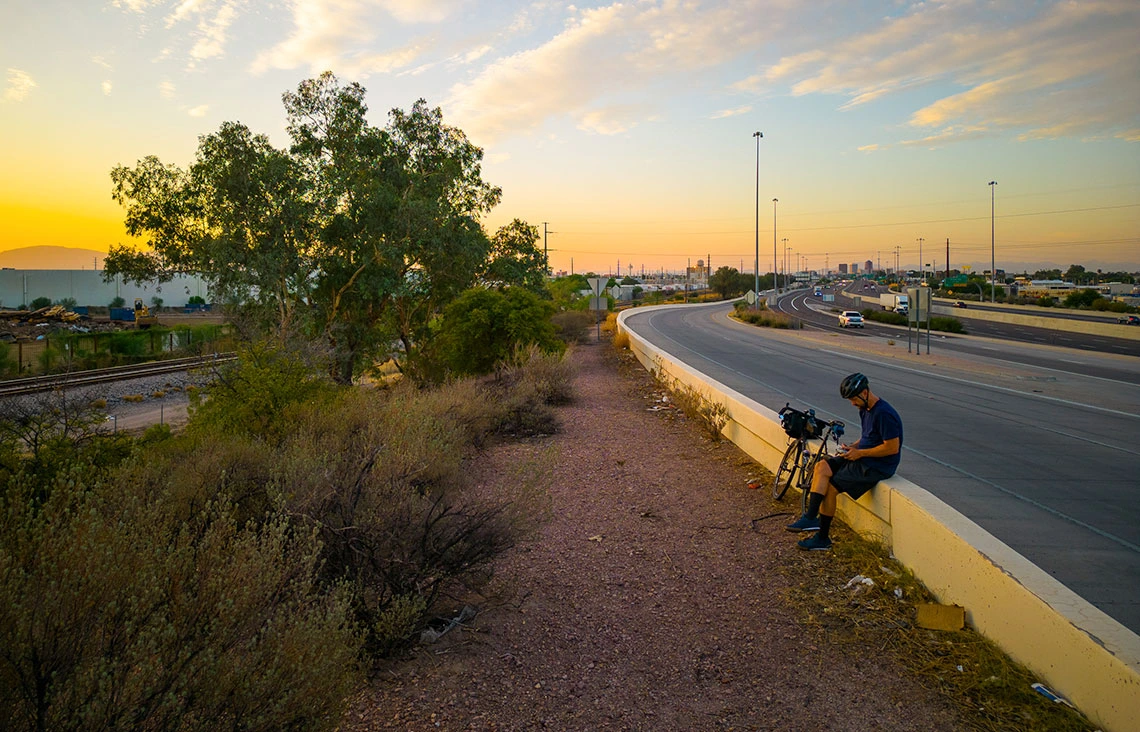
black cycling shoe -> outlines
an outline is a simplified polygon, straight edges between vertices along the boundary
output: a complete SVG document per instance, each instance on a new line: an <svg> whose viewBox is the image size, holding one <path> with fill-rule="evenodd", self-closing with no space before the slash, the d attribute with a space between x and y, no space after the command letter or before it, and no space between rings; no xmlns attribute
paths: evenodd
<svg viewBox="0 0 1140 732"><path fill-rule="evenodd" d="M786 525L787 531L796 532L819 531L820 527L820 522L818 516L814 518L810 518L805 515L801 515L801 517L791 524Z"/></svg>
<svg viewBox="0 0 1140 732"><path fill-rule="evenodd" d="M818 533L811 537L797 542L798 547L805 550L820 551L826 551L832 549L832 543L830 539L821 537Z"/></svg>

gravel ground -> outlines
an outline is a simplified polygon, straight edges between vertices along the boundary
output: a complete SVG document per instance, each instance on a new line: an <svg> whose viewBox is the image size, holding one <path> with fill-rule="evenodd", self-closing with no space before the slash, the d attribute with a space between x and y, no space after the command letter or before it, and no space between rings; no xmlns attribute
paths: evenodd
<svg viewBox="0 0 1140 732"><path fill-rule="evenodd" d="M355 699L342 724L343 730L537 730L949 730L965 728L947 703L877 651L837 634L804 630L787 602L788 566L806 568L828 561L829 553L800 554L780 521L751 522L769 507L746 484L761 471L731 443L712 443L672 409L658 409L660 394L643 370L626 365L620 369L608 344L576 349L578 400L561 410L562 432L549 438L501 445L477 461L472 474L489 485L511 474L511 466L554 451L553 518L535 540L517 547L499 565L494 593L482 599L478 617L404 660L390 665Z"/></svg>

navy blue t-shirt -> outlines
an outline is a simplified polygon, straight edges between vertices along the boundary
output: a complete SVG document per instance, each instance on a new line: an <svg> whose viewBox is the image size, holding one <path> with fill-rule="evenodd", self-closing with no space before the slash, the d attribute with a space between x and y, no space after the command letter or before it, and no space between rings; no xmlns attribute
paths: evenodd
<svg viewBox="0 0 1140 732"><path fill-rule="evenodd" d="M880 397L871 409L860 409L860 414L862 434L856 448L871 448L879 445L886 441L897 437L900 441L900 451L894 455L883 457L866 457L858 459L860 463L893 476L900 462L903 433L901 418L895 409Z"/></svg>

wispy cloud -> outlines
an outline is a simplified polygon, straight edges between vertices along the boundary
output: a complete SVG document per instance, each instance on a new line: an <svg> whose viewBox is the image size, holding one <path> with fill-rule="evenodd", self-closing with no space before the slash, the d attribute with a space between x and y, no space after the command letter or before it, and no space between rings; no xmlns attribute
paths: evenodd
<svg viewBox="0 0 1140 732"><path fill-rule="evenodd" d="M868 144L857 148L857 151L862 152L871 152L878 151L884 148L878 144Z"/></svg>
<svg viewBox="0 0 1140 732"><path fill-rule="evenodd" d="M188 115L194 117L204 117L207 113L210 105L202 104L188 109L187 112Z"/></svg>
<svg viewBox="0 0 1140 732"><path fill-rule="evenodd" d="M752 105L744 105L737 108L720 110L711 114L710 119L721 119L746 114L752 111L753 107Z"/></svg>
<svg viewBox="0 0 1140 732"><path fill-rule="evenodd" d="M952 85L961 89L913 111L908 122L912 127L938 129L938 133L904 144L923 144L975 137L982 128L993 134L1012 130L1023 139L1120 133L1133 127L1140 114L1140 97L1135 91L1140 72L1140 44L1136 44L1136 28L1140 26L1140 5L1131 0L1029 4L1008 0L984 3L971 0L918 3L908 13L884 20L868 31L829 41L826 50L809 50L783 57L764 72L764 81L788 85L794 95L829 94L847 96L843 109L876 102L889 95L919 88L927 90ZM755 77L739 84L759 85Z"/></svg>
<svg viewBox="0 0 1140 732"><path fill-rule="evenodd" d="M165 99L174 99L176 88L175 84L168 80L163 80L158 86L160 96Z"/></svg>
<svg viewBox="0 0 1140 732"><path fill-rule="evenodd" d="M627 128L636 120L626 119L615 125L609 112L616 103L638 107L643 116L653 115L657 100L674 93L684 79L755 50L770 36L778 33L778 22L761 26L754 22L759 2L753 1L720 4L664 2L617 3L572 12L561 32L541 45L494 61L473 79L453 86L449 105L475 138L485 142L507 134L532 132L550 118L567 116L577 120L580 128L602 133Z"/></svg>
<svg viewBox="0 0 1140 732"><path fill-rule="evenodd" d="M105 96L109 96L111 94L113 86L111 80L106 80L101 83L101 87L102 91Z"/></svg>
<svg viewBox="0 0 1140 732"><path fill-rule="evenodd" d="M8 68L6 75L6 85L4 90L3 99L6 102L20 102L27 98L31 92L37 85L28 72L13 68Z"/></svg>

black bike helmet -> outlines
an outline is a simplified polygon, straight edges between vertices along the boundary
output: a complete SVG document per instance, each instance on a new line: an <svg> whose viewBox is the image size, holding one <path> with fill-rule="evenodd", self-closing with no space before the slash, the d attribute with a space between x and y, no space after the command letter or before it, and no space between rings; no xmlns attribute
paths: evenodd
<svg viewBox="0 0 1140 732"><path fill-rule="evenodd" d="M840 394L845 399L852 399L856 397L869 387L869 381L867 377L861 373L857 372L846 376L841 383L840 388Z"/></svg>

